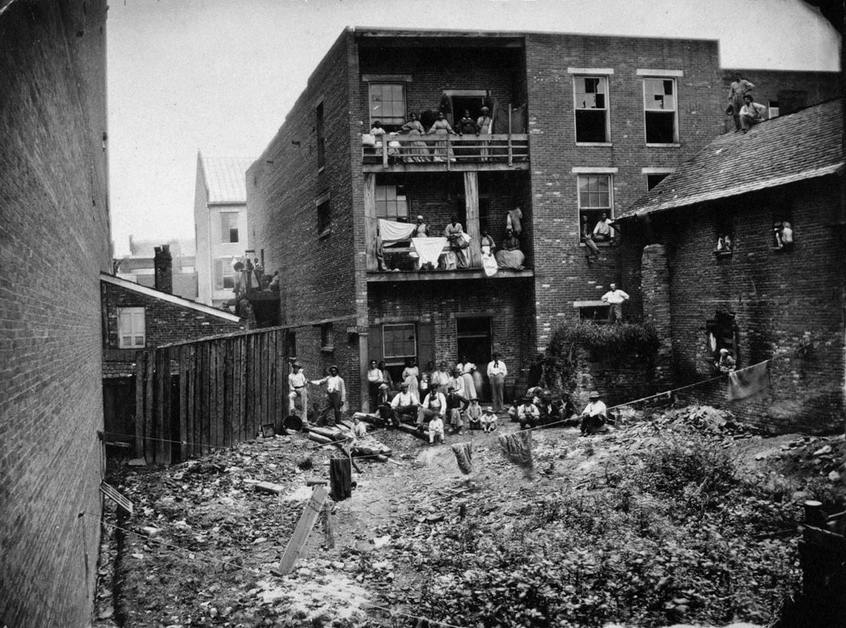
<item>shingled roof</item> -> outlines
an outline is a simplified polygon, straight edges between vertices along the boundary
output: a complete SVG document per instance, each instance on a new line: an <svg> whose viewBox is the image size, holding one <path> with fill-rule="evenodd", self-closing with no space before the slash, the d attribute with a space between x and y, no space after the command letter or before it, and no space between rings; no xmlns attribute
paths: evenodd
<svg viewBox="0 0 846 628"><path fill-rule="evenodd" d="M208 194L208 204L246 204L246 172L252 162L248 159L229 157L207 157L200 154L200 162L202 163L204 180Z"/></svg>
<svg viewBox="0 0 846 628"><path fill-rule="evenodd" d="M793 114L780 117L760 123L745 133L727 133L718 138L626 210L617 220L664 211L786 184L801 180L832 174L843 167L844 161L842 138L843 130L842 100L838 99L808 108Z"/></svg>

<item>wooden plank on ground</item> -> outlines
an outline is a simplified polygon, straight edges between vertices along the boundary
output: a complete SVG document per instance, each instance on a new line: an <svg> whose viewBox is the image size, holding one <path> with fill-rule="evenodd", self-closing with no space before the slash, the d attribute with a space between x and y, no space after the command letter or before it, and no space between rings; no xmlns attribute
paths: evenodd
<svg viewBox="0 0 846 628"><path fill-rule="evenodd" d="M144 456L144 426L145 422L144 407L145 396L144 392L145 368L145 361L146 353L142 351L136 356L135 377L136 392L135 399L135 441L134 458L140 458Z"/></svg>
<svg viewBox="0 0 846 628"><path fill-rule="evenodd" d="M293 568L322 509L323 504L328 494L326 489L322 486L315 486L312 495L304 510L292 536L287 545L279 566L279 572L283 575L288 575Z"/></svg>

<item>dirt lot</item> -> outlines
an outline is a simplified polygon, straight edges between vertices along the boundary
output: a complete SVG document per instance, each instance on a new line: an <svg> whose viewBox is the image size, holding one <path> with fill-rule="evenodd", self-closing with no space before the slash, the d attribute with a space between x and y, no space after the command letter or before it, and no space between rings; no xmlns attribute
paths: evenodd
<svg viewBox="0 0 846 628"><path fill-rule="evenodd" d="M496 437L479 432L447 437L447 445L431 447L404 433L381 429L373 434L393 450L392 463L359 460L352 498L334 505L334 548L328 549L322 523L317 523L291 576L274 573L312 489L305 484L308 478L328 479L328 460L339 455L337 448L310 442L303 433L254 441L164 470L113 464L110 482L134 502L135 514L128 518L109 506L105 518L95 626L414 626L420 617L455 626L663 626L679 623L722 626L739 621L762 626L772 619L782 599L797 590L800 580L797 550L802 501L817 497L830 509L844 505L843 485L836 473L846 454L843 437L814 438L797 435L763 438L738 425L731 415L697 407L644 416L629 412L610 433L580 439L575 427L533 431L532 467L521 467L504 457ZM473 441L473 473L462 475L449 444ZM284 486L280 495L256 491L256 483L268 481ZM514 431L516 424L501 424L500 432Z"/></svg>

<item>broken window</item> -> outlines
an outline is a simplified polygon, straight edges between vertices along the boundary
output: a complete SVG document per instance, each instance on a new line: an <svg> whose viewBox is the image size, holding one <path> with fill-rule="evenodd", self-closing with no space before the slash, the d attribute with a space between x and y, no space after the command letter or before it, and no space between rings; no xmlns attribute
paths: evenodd
<svg viewBox="0 0 846 628"><path fill-rule="evenodd" d="M398 127L404 124L406 120L405 103L405 85L401 83L370 83L369 90L370 126L377 120L381 122L383 127Z"/></svg>
<svg viewBox="0 0 846 628"><path fill-rule="evenodd" d="M145 309L142 307L127 307L125 308L118 308L118 328L119 348L124 349L136 349L145 347Z"/></svg>
<svg viewBox="0 0 846 628"><path fill-rule="evenodd" d="M607 77L576 76L574 80L576 129L576 141L580 143L605 143L610 141L610 136L608 120L608 88Z"/></svg>
<svg viewBox="0 0 846 628"><path fill-rule="evenodd" d="M659 173L647 174L647 189L651 190L667 177L670 173Z"/></svg>
<svg viewBox="0 0 846 628"><path fill-rule="evenodd" d="M237 212L221 212L221 243L237 243L239 239L238 221L239 215Z"/></svg>
<svg viewBox="0 0 846 628"><path fill-rule="evenodd" d="M216 258L214 266L214 276L215 290L233 289L235 284L235 272L232 266L232 261L228 258Z"/></svg>
<svg viewBox="0 0 846 628"><path fill-rule="evenodd" d="M387 220L407 222L408 218L408 202L404 185L384 185L376 184L375 189L376 216Z"/></svg>
<svg viewBox="0 0 846 628"><path fill-rule="evenodd" d="M675 80L671 78L644 78L644 99L646 138L646 144L672 144L678 142L677 121L677 108L675 84Z"/></svg>
<svg viewBox="0 0 846 628"><path fill-rule="evenodd" d="M329 196L326 195L317 202L317 227L318 237L330 234L331 220L331 208Z"/></svg>

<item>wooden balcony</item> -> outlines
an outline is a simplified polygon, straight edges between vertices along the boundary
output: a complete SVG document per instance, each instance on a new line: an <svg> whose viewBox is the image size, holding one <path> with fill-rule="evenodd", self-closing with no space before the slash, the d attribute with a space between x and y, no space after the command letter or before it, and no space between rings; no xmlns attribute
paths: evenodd
<svg viewBox="0 0 846 628"><path fill-rule="evenodd" d="M418 136L397 134L381 136L381 141L374 146L362 145L362 163L364 173L393 172L447 172L528 170L529 163L528 134L471 135L459 136L432 135Z"/></svg>

